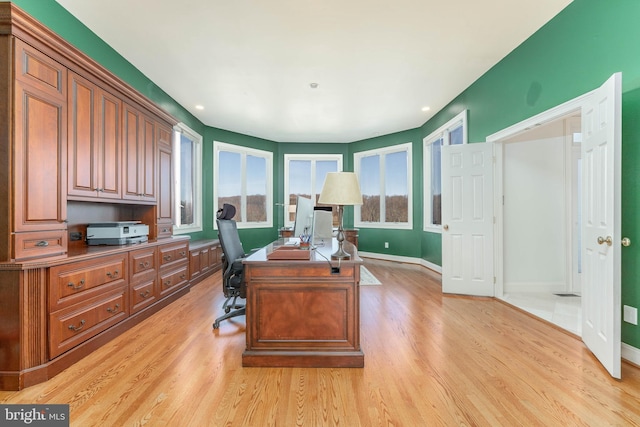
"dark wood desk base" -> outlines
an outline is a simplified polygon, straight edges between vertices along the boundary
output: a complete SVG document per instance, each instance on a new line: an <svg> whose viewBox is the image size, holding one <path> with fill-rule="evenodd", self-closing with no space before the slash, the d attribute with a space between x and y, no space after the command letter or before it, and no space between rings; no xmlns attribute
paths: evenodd
<svg viewBox="0 0 640 427"><path fill-rule="evenodd" d="M273 249L272 245L254 254L245 260L245 277L247 288L246 322L247 326L247 346L242 357L242 366L279 367L364 367L364 355L360 347L359 281L361 260L352 244L345 242L346 250L352 254L351 260L340 262L337 271L331 267L338 267L338 261L331 261L331 265L315 251L327 252L328 259L334 248L323 248L312 251L310 261L266 260L266 254Z"/></svg>

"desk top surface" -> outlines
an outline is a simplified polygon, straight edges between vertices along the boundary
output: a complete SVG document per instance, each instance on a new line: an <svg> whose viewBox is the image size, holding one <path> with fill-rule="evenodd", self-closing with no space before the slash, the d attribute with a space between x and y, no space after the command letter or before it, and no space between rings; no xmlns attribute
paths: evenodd
<svg viewBox="0 0 640 427"><path fill-rule="evenodd" d="M331 254L337 251L338 247L337 239L334 238L327 242L311 246L309 260L268 260L267 255L283 245L295 245L299 244L299 238L281 238L258 250L242 261L247 264L267 262L271 264L282 263L291 263L328 262L335 266L341 263L363 263L362 259L358 256L356 247L348 241L343 241L343 248L352 258L339 260L331 257Z"/></svg>

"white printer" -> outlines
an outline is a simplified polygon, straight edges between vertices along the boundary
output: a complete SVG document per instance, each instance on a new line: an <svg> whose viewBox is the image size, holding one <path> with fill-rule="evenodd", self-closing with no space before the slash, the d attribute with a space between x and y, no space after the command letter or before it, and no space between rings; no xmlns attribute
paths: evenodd
<svg viewBox="0 0 640 427"><path fill-rule="evenodd" d="M88 225L87 230L87 245L123 245L146 242L148 239L149 229L148 225L142 224L138 221L120 221L114 222L93 223Z"/></svg>

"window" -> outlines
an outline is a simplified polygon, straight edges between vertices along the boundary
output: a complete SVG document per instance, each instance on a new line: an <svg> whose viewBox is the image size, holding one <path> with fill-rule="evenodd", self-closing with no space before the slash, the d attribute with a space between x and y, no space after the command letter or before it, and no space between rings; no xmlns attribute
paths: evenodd
<svg viewBox="0 0 640 427"><path fill-rule="evenodd" d="M175 222L174 233L178 234L202 231L202 137L182 123L178 123L174 128L173 148L174 182L176 193L174 211Z"/></svg>
<svg viewBox="0 0 640 427"><path fill-rule="evenodd" d="M412 228L412 166L412 148L411 143L398 145L354 154L354 161L355 171L359 178L363 199L363 206L355 206L355 226L360 227L394 228L407 229Z"/></svg>
<svg viewBox="0 0 640 427"><path fill-rule="evenodd" d="M327 172L335 172L342 171L342 155L337 154L321 155L306 155L286 154L284 157L284 168L285 172L284 191L285 196L284 205L285 218L284 227L293 227L295 219L295 209L297 196L304 196L312 199L316 205L323 186ZM337 214L334 215L335 225L337 225Z"/></svg>
<svg viewBox="0 0 640 427"><path fill-rule="evenodd" d="M272 214L273 210L272 183L273 153L214 141L214 213L226 203L233 205L236 209L235 219L239 228L262 227L273 227Z"/></svg>
<svg viewBox="0 0 640 427"><path fill-rule="evenodd" d="M442 146L448 145L467 144L467 112L465 110L435 131L423 139L424 149L423 151L424 155L423 163L424 173L424 227L425 231L441 231L441 176Z"/></svg>

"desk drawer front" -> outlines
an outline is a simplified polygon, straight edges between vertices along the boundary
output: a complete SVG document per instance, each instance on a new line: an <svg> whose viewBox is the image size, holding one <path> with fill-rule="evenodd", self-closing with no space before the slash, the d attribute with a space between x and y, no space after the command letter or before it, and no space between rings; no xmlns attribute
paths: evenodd
<svg viewBox="0 0 640 427"><path fill-rule="evenodd" d="M55 357L112 326L127 317L129 312L126 288L122 287L115 293L106 294L83 303L50 314L50 349L51 357Z"/></svg>
<svg viewBox="0 0 640 427"><path fill-rule="evenodd" d="M69 264L51 268L50 273L50 306L52 310L73 304L103 291L100 287L110 284L118 286L126 283L126 254L122 254L97 260Z"/></svg>

